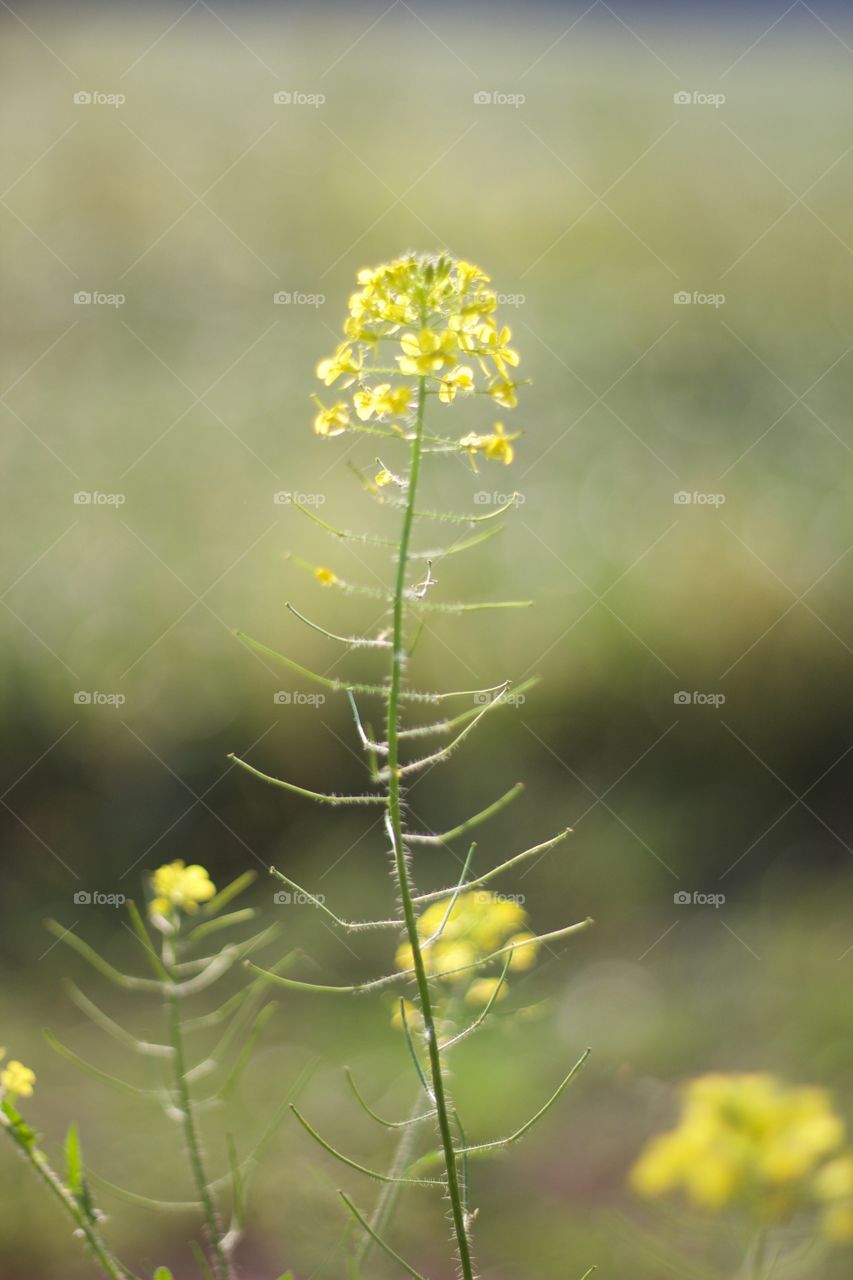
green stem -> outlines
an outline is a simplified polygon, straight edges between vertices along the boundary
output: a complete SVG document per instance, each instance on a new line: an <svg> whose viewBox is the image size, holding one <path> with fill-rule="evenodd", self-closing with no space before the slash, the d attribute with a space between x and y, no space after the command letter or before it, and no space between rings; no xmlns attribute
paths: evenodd
<svg viewBox="0 0 853 1280"><path fill-rule="evenodd" d="M387 711L388 774L387 811L393 839L395 866L404 921L412 956L412 965L418 990L428 1055L430 1078L445 1166L454 1232L458 1251L462 1280L475 1280L456 1157L451 1128L446 1086L437 1038L430 990L419 939L413 893L405 849L401 805L401 782L399 774L399 717L404 665L406 658L404 633L406 578L420 466L426 396L426 378L420 377L418 387L417 415L400 540L394 593L391 674Z"/></svg>
<svg viewBox="0 0 853 1280"><path fill-rule="evenodd" d="M174 989L174 975L172 974L173 987L167 998L170 1021L171 1042L174 1052L174 1076L179 1108L181 1112L186 1149L197 1193L203 1209L217 1280L233 1280L234 1273L222 1244L223 1233L217 1209L206 1173L186 1073L182 1025L179 998Z"/></svg>
<svg viewBox="0 0 853 1280"><path fill-rule="evenodd" d="M35 1174L62 1206L74 1222L76 1230L85 1240L103 1271L112 1280L134 1280L133 1275L114 1256L87 1215L81 1209L72 1193L51 1166L41 1151L34 1147L24 1145L13 1138L18 1149L22 1153ZM3 1127L9 1130L9 1126L3 1121Z"/></svg>

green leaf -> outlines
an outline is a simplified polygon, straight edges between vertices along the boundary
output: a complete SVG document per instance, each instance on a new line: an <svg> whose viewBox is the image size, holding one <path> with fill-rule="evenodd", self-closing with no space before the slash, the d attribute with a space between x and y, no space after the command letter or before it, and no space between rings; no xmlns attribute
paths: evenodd
<svg viewBox="0 0 853 1280"><path fill-rule="evenodd" d="M82 1157L77 1126L73 1124L69 1128L66 1138L65 1147L67 1179L68 1185L75 1197L79 1199L83 1186L83 1170Z"/></svg>
<svg viewBox="0 0 853 1280"><path fill-rule="evenodd" d="M153 1280L173 1280L173 1274L169 1268L161 1266L154 1272Z"/></svg>
<svg viewBox="0 0 853 1280"><path fill-rule="evenodd" d="M9 1100L5 1100L0 1103L2 1111L9 1123L9 1131L14 1140L26 1151L32 1151L35 1147L37 1139L36 1133L28 1126Z"/></svg>
<svg viewBox="0 0 853 1280"><path fill-rule="evenodd" d="M278 1280L294 1280L294 1278L292 1270L290 1270L278 1278Z"/></svg>

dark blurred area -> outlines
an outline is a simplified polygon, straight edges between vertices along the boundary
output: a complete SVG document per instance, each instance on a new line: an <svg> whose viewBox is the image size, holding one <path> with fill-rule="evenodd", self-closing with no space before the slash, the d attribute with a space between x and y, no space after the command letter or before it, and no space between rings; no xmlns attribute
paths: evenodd
<svg viewBox="0 0 853 1280"><path fill-rule="evenodd" d="M598 1262L604 1274L660 1277L623 1184L639 1141L666 1115L666 1086L694 1071L759 1067L833 1086L849 1112L851 815L850 404L853 375L849 11L841 7L535 5L183 6L3 7L2 97L11 128L3 166L4 607L0 614L3 717L3 1042L38 1071L36 1122L53 1143L77 1114L95 1167L118 1183L187 1198L178 1163L162 1166L163 1129L51 1056L39 1033L46 1021L95 1062L120 1057L61 997L63 973L110 1000L41 926L51 915L119 963L134 964L134 945L113 910L79 895L141 894L144 874L173 857L205 863L217 884L251 866L261 873L252 895L265 920L280 912L284 948L303 947L307 972L349 982L390 963L380 936L342 942L305 906L281 910L264 869L273 862L351 917L387 912L394 902L379 829L362 815L320 812L235 770L229 751L310 789L360 790L366 784L349 708L245 648L237 628L323 674L376 673L288 614L287 601L335 632L375 627L378 604L322 589L288 553L370 586L390 579L388 556L333 540L275 495L305 494L330 523L389 536L396 516L366 496L348 464L373 465L371 442L319 441L310 430L315 362L334 348L356 269L406 250L447 248L490 272L528 379L510 423L524 431L512 469L433 468L424 504L480 512L519 492L499 537L435 565L442 599L532 598L532 609L430 619L411 668L420 687L468 689L538 674L542 681L411 792L411 813L431 831L449 828L523 779L527 790L479 839L481 869L572 824L576 832L515 883L538 930L592 914L596 928L545 957L518 989L540 1017L506 1018L461 1055L456 1089L474 1131L505 1127L551 1088L565 1058L589 1042L595 1050L583 1082L515 1160L479 1169L484 1267L490 1276L556 1277ZM342 1063L358 1060L396 1108L410 1105L405 1060L385 1004L330 1009L289 994L236 1105L250 1131L316 1055L311 1102L345 1146L385 1159L338 1087ZM336 1172L287 1127L259 1176L251 1275L337 1276ZM4 1197L5 1276L89 1276L48 1207L16 1183ZM181 1267L188 1222L108 1204L129 1254ZM431 1275L442 1280L441 1220L407 1201L402 1222ZM418 856L424 890L453 881L457 857L443 849ZM441 526L421 526L419 546L443 542ZM131 1013L153 1035L158 1010Z"/></svg>

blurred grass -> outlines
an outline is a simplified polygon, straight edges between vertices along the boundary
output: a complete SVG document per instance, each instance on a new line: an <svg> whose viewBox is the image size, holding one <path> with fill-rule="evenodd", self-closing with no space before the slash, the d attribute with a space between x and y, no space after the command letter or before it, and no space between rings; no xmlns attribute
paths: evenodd
<svg viewBox="0 0 853 1280"><path fill-rule="evenodd" d="M307 785L359 783L346 709L275 705L272 693L291 681L265 669L233 639L236 626L325 671L340 654L283 612L285 598L336 629L344 611L284 557L290 548L365 582L388 563L335 545L272 496L283 489L323 495L332 522L388 530L388 516L361 495L346 465L348 442L319 443L309 432L314 363L333 346L355 269L405 249L447 247L486 266L500 292L525 297L508 315L530 384L513 419L526 430L514 469L437 477L430 501L470 509L474 492L521 491L502 537L437 569L444 598L534 597L534 610L431 626L416 661L423 685L470 687L535 670L547 680L447 772L412 792L418 818L445 827L523 777L529 792L481 842L483 866L574 821L578 832L521 884L539 926L591 913L598 925L545 974L565 1042L554 1046L550 1021L502 1029L467 1049L456 1087L476 1129L526 1113L588 1040L597 1049L586 1078L516 1164L482 1170L483 1266L494 1277L534 1273L563 1276L567 1257L658 1280L658 1263L637 1255L622 1221L624 1172L668 1081L698 1069L754 1064L846 1087L852 1050L843 1013L850 823L842 755L849 746L850 348L853 337L846 112L850 53L800 9L732 66L767 25L757 13L717 24L626 17L648 48L601 7L558 41L579 11L488 12L474 5L416 16L399 6L354 45L382 8L272 13L196 9L157 42L180 10L34 12L29 23L61 60L6 14L1 96L16 127L4 160L3 377L7 607L2 618L6 872L3 943L13 981L3 994L3 1037L39 1069L38 1122L55 1141L69 1112L81 1111L96 1169L141 1189L182 1176L156 1156L163 1131L52 1064L34 1029L47 1019L96 1061L108 1052L55 997L61 958L37 925L50 912L117 954L128 948L109 911L74 911L74 889L125 890L143 870L176 855L205 860L218 876L275 859L358 916L390 885L362 819L326 819L225 771L230 749ZM316 1052L325 1063L308 1096L344 1148L382 1158L337 1088L343 1058L358 1059L407 1106L403 1064L385 1009L328 1012L297 999L286 1005L242 1100L248 1125ZM293 1261L298 1274L336 1275L329 1252L343 1224L314 1155L289 1128L259 1182L257 1274ZM16 1184L2 1203L8 1270L32 1277L87 1275L49 1213ZM290 912L285 932L328 972L376 971L382 949L360 943L358 964L305 912ZM115 1228L139 1257L184 1237L117 1207ZM407 1223L433 1276L442 1275L434 1221L411 1203ZM719 891L725 874L726 912L672 910L674 889ZM673 106L677 88L726 92L723 109ZM127 93L121 109L74 106L77 88ZM273 106L280 88L326 93L323 108ZM126 293L121 309L74 306L77 289ZM76 689L124 692L123 708L74 706ZM724 709L672 704L680 688L727 695ZM526 94L522 109L473 104L482 88ZM726 294L722 308L673 305L677 289ZM124 494L122 508L74 505L78 489ZM273 305L277 290L326 295L319 308ZM719 508L672 503L680 489L724 494ZM442 854L422 874L428 888L451 878L453 861ZM347 627L371 626L375 610L353 607Z"/></svg>

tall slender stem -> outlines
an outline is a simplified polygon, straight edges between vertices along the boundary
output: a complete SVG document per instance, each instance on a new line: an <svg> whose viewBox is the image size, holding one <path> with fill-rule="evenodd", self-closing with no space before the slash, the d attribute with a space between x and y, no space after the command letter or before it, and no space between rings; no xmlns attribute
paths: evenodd
<svg viewBox="0 0 853 1280"><path fill-rule="evenodd" d="M405 506L400 537L393 605L393 630L390 686L387 709L387 762L388 766L387 811L394 847L393 852L403 914L419 996L429 1063L429 1071L445 1165L453 1225L463 1280L475 1280L450 1121L446 1085L439 1050L429 984L422 955L405 846L401 809L402 791L399 770L399 709L405 659L405 601L408 560L420 466L426 396L426 377L419 380L416 425L412 447Z"/></svg>
<svg viewBox="0 0 853 1280"><path fill-rule="evenodd" d="M209 1185L205 1169L186 1072L179 998L173 989L167 997L170 1019L171 1042L174 1052L174 1075L179 1107L181 1111L186 1149L196 1189L203 1209L217 1280L233 1280L234 1273L222 1244L223 1234L218 1212Z"/></svg>

